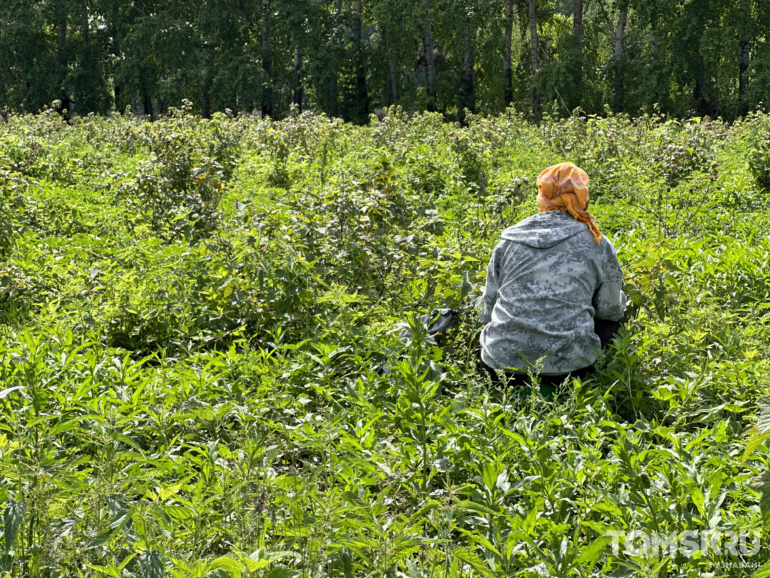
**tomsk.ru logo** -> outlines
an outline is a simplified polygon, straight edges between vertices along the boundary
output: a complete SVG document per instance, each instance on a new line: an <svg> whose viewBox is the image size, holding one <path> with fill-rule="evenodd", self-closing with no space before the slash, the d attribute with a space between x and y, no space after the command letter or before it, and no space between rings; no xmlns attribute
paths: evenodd
<svg viewBox="0 0 770 578"><path fill-rule="evenodd" d="M761 547L760 540L760 535L759 531L737 533L730 531L723 533L715 530L673 532L667 535L655 532L649 533L637 529L628 533L619 531L610 531L605 534L612 537L612 543L613 555L617 556L620 551L621 539L624 545L624 553L630 556L640 556L645 557L669 554L673 556L679 553L691 557L700 552L703 557L711 551L718 556L725 554L750 557L759 553ZM751 545L748 543L751 536Z"/></svg>

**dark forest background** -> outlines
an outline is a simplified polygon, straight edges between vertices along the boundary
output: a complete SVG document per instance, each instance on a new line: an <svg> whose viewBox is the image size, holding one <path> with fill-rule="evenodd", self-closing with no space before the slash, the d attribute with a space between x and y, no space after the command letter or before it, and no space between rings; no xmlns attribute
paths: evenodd
<svg viewBox="0 0 770 578"><path fill-rule="evenodd" d="M0 110L36 112L54 103L69 115L131 110L153 119L188 99L196 112L206 117L217 111L257 112L274 117L286 116L294 105L301 110L313 109L354 122L366 122L374 110L397 104L408 110L435 110L450 119L463 120L464 112L497 113L512 105L537 120L544 114L568 115L579 105L587 114L652 112L656 108L669 115L736 118L767 101L770 94L770 0L194 0L0 0Z"/></svg>

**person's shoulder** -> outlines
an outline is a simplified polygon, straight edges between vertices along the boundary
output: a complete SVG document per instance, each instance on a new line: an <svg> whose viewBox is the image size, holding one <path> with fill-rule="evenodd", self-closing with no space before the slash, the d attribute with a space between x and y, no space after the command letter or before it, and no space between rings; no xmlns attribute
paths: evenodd
<svg viewBox="0 0 770 578"><path fill-rule="evenodd" d="M516 229L526 229L534 225L540 227L544 225L558 226L564 222L569 222L573 220L571 216L562 211L545 211L535 213L522 219L516 223L508 227L505 231L510 231Z"/></svg>
<svg viewBox="0 0 770 578"><path fill-rule="evenodd" d="M606 235L602 234L601 242L597 245L596 245L599 252L603 257L608 258L612 258L617 259L617 254L616 249L613 243Z"/></svg>
<svg viewBox="0 0 770 578"><path fill-rule="evenodd" d="M601 242L600 240L599 246L603 248L612 250L614 253L615 249L613 242L606 234L602 233Z"/></svg>

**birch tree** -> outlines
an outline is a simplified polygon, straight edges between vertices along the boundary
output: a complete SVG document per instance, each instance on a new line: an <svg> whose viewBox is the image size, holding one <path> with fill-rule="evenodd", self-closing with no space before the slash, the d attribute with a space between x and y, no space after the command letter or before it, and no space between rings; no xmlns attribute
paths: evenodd
<svg viewBox="0 0 770 578"><path fill-rule="evenodd" d="M530 50L532 78L532 112L533 118L537 121L540 117L540 97L537 85L537 73L539 68L538 55L538 41L537 18L537 0L529 0L529 17L530 39Z"/></svg>
<svg viewBox="0 0 770 578"><path fill-rule="evenodd" d="M430 0L422 0L425 11L425 18L423 39L426 69L426 88L429 99L428 110L436 111L435 98L435 85L436 75L435 60L434 43L431 18L431 7Z"/></svg>

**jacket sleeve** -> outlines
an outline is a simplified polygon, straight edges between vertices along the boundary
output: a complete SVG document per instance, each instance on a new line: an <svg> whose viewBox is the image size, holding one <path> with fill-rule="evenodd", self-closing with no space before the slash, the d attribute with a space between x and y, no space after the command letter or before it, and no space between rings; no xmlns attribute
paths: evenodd
<svg viewBox="0 0 770 578"><path fill-rule="evenodd" d="M607 239L603 237L601 250L602 256L601 260L603 269L603 281L594 293L593 304L596 319L612 321L621 321L626 309L627 298L622 288L623 284L623 273L614 248Z"/></svg>
<svg viewBox="0 0 770 578"><path fill-rule="evenodd" d="M480 322L485 325L491 322L492 312L497 301L498 295L500 266L499 268L500 250L499 244L493 252L489 262L485 288L481 301Z"/></svg>

